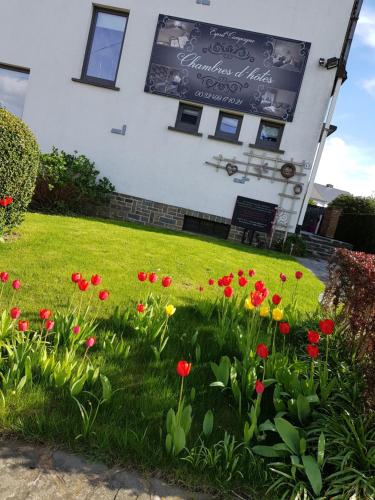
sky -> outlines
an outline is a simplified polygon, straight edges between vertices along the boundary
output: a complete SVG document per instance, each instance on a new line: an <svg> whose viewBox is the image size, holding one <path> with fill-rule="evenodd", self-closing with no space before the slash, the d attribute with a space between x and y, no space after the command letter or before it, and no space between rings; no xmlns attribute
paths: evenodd
<svg viewBox="0 0 375 500"><path fill-rule="evenodd" d="M327 141L315 182L322 184L332 183L335 188L348 191L355 195L366 196L375 195L375 32L375 0L365 0L352 46L347 68L348 74L348 80L343 84L332 123L339 128Z"/></svg>

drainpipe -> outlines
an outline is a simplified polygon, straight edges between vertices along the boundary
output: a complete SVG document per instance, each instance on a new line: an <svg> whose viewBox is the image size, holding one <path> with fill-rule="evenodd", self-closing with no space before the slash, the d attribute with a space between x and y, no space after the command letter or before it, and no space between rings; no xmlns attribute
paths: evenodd
<svg viewBox="0 0 375 500"><path fill-rule="evenodd" d="M326 119L323 132L321 139L315 158L311 171L307 189L305 194L299 215L297 223L301 225L303 224L303 220L301 220L301 215L305 213L307 204L311 194L313 188L313 184L318 170L328 134L336 106L342 83L343 83L343 76L337 78L335 87L327 112Z"/></svg>

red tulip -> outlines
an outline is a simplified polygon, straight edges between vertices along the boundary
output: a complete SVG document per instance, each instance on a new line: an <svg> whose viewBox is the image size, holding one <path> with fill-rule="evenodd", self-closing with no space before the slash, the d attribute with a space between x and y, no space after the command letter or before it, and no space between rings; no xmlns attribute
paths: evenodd
<svg viewBox="0 0 375 500"><path fill-rule="evenodd" d="M46 309L42 309L39 311L39 315L40 319L45 320L49 319L52 314L52 312L50 310Z"/></svg>
<svg viewBox="0 0 375 500"><path fill-rule="evenodd" d="M260 306L264 301L266 297L264 293L257 291L253 292L251 292L250 296L252 304L256 307Z"/></svg>
<svg viewBox="0 0 375 500"><path fill-rule="evenodd" d="M255 284L255 290L260 292L264 290L265 289L265 285L263 281L257 281Z"/></svg>
<svg viewBox="0 0 375 500"><path fill-rule="evenodd" d="M277 294L274 294L272 298L272 303L275 305L279 305L282 299L282 297Z"/></svg>
<svg viewBox="0 0 375 500"><path fill-rule="evenodd" d="M224 286L223 280L221 277L218 281L218 286L220 286L220 287Z"/></svg>
<svg viewBox="0 0 375 500"><path fill-rule="evenodd" d="M90 337L86 340L86 344L87 348L91 348L95 345L96 341L95 337Z"/></svg>
<svg viewBox="0 0 375 500"><path fill-rule="evenodd" d="M331 335L334 331L334 321L330 319L327 319L319 321L319 327L321 331L324 335Z"/></svg>
<svg viewBox="0 0 375 500"><path fill-rule="evenodd" d="M24 320L20 320L18 324L18 330L22 332L26 332L29 329L30 325L29 321Z"/></svg>
<svg viewBox="0 0 375 500"><path fill-rule="evenodd" d="M147 280L147 273L143 272L138 272L138 280L141 282L143 282Z"/></svg>
<svg viewBox="0 0 375 500"><path fill-rule="evenodd" d="M215 280L213 279L209 279L208 282L209 285L212 286L215 284Z"/></svg>
<svg viewBox="0 0 375 500"><path fill-rule="evenodd" d="M296 279L299 280L302 278L303 274L301 271L297 271L295 274Z"/></svg>
<svg viewBox="0 0 375 500"><path fill-rule="evenodd" d="M259 380L257 380L255 384L255 389L257 394L263 394L265 387L263 383Z"/></svg>
<svg viewBox="0 0 375 500"><path fill-rule="evenodd" d="M307 345L306 350L308 356L312 358L317 358L319 355L319 350L317 346L315 345Z"/></svg>
<svg viewBox="0 0 375 500"><path fill-rule="evenodd" d="M13 289L16 290L20 289L21 285L21 283L19 279L17 279L13 281L12 284Z"/></svg>
<svg viewBox="0 0 375 500"><path fill-rule="evenodd" d="M109 295L109 291L105 290L101 290L103 291L100 291L98 296L101 301L104 301L108 299Z"/></svg>
<svg viewBox="0 0 375 500"><path fill-rule="evenodd" d="M96 274L91 277L91 282L93 286L97 286L101 284L102 280L102 277L100 275Z"/></svg>
<svg viewBox="0 0 375 500"><path fill-rule="evenodd" d="M240 277L238 282L240 287L242 287L246 286L248 282L246 278L243 276Z"/></svg>
<svg viewBox="0 0 375 500"><path fill-rule="evenodd" d="M225 276L222 278L223 286L225 286L226 287L230 285L232 281L232 277L230 276Z"/></svg>
<svg viewBox="0 0 375 500"><path fill-rule="evenodd" d="M137 305L137 312L140 313L144 313L145 311L145 307L144 305L140 303L140 304Z"/></svg>
<svg viewBox="0 0 375 500"><path fill-rule="evenodd" d="M229 298L232 297L233 293L233 288L229 286L228 286L224 289L224 293L225 297Z"/></svg>
<svg viewBox="0 0 375 500"><path fill-rule="evenodd" d="M182 377L186 377L189 375L191 368L192 364L185 361L179 361L177 364L176 370L178 374Z"/></svg>
<svg viewBox="0 0 375 500"><path fill-rule="evenodd" d="M6 199L4 198L2 199L0 199L0 206L4 207L8 206L6 204Z"/></svg>
<svg viewBox="0 0 375 500"><path fill-rule="evenodd" d="M239 277L242 277L244 275L244 271L242 269L237 272L239 273L237 273Z"/></svg>
<svg viewBox="0 0 375 500"><path fill-rule="evenodd" d="M282 282L286 282L287 278L285 274L281 273L280 274L280 279Z"/></svg>
<svg viewBox="0 0 375 500"><path fill-rule="evenodd" d="M320 336L318 332L317 331L309 330L308 333L307 338L308 336L308 342L311 344L318 344L320 340Z"/></svg>
<svg viewBox="0 0 375 500"><path fill-rule="evenodd" d="M162 286L166 288L170 286L172 282L172 278L168 276L162 279Z"/></svg>
<svg viewBox="0 0 375 500"><path fill-rule="evenodd" d="M267 346L263 343L262 343L258 345L256 349L256 353L260 358L265 359L268 357L269 353Z"/></svg>
<svg viewBox="0 0 375 500"><path fill-rule="evenodd" d="M45 327L47 331L51 331L54 327L54 321L50 320L47 320L45 323Z"/></svg>
<svg viewBox="0 0 375 500"><path fill-rule="evenodd" d="M0 199L0 206L5 207L6 207L11 204L12 204L13 200L13 198L9 196Z"/></svg>
<svg viewBox="0 0 375 500"><path fill-rule="evenodd" d="M78 282L78 286L81 291L86 291L88 289L90 282L84 279L80 279Z"/></svg>
<svg viewBox="0 0 375 500"><path fill-rule="evenodd" d="M71 276L71 278L72 282L77 283L82 279L82 277L81 273L73 273Z"/></svg>
<svg viewBox="0 0 375 500"><path fill-rule="evenodd" d="M248 272L249 277L253 277L255 275L255 271L252 269L251 268Z"/></svg>
<svg viewBox="0 0 375 500"><path fill-rule="evenodd" d="M72 330L72 331L74 335L78 335L79 334L81 330L80 326L77 325L73 327Z"/></svg>
<svg viewBox="0 0 375 500"><path fill-rule="evenodd" d="M279 323L279 329L280 333L286 335L290 333L290 326L288 322L283 322Z"/></svg>
<svg viewBox="0 0 375 500"><path fill-rule="evenodd" d="M153 283L157 282L158 278L156 274L156 273L153 272L149 274L149 280L152 284Z"/></svg>
<svg viewBox="0 0 375 500"><path fill-rule="evenodd" d="M1 272L0 275L0 280L4 283L6 283L9 279L9 274L6 272Z"/></svg>
<svg viewBox="0 0 375 500"><path fill-rule="evenodd" d="M12 319L18 319L20 317L21 313L21 312L20 308L15 307L10 310L10 315Z"/></svg>
<svg viewBox="0 0 375 500"><path fill-rule="evenodd" d="M229 276L232 280L234 278L234 274L232 273L231 272Z"/></svg>

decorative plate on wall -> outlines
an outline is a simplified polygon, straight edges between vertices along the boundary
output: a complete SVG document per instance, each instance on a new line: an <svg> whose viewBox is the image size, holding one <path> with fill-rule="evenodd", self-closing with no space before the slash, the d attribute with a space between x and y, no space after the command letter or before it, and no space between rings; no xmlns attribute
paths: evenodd
<svg viewBox="0 0 375 500"><path fill-rule="evenodd" d="M281 167L280 172L283 177L287 179L291 178L295 175L296 171L296 168L294 164L292 163L286 163Z"/></svg>

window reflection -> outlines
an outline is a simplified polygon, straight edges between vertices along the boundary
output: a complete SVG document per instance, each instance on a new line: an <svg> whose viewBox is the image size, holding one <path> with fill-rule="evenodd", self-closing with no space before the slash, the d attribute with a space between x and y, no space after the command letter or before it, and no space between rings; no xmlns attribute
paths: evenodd
<svg viewBox="0 0 375 500"><path fill-rule="evenodd" d="M22 118L26 94L29 76L28 71L22 71L5 66L0 66L0 106L6 109L17 116Z"/></svg>

